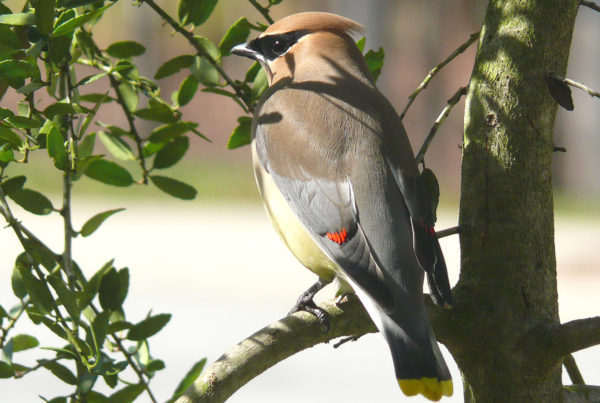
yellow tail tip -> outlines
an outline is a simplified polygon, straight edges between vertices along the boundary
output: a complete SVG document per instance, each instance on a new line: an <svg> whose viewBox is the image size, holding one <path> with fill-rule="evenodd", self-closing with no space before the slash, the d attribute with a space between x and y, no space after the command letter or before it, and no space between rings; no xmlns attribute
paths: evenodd
<svg viewBox="0 0 600 403"><path fill-rule="evenodd" d="M398 379L398 383L403 393L407 396L413 396L419 394L421 394L428 399L434 401L440 400L442 396L451 396L453 393L453 385L451 380L439 380L436 378L422 378L418 379Z"/></svg>

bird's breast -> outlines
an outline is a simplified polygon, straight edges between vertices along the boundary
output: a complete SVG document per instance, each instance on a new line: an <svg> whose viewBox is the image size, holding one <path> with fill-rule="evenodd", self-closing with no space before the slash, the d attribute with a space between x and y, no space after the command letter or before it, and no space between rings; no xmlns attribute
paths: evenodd
<svg viewBox="0 0 600 403"><path fill-rule="evenodd" d="M268 216L277 233L292 253L303 265L323 279L329 281L333 280L339 270L336 264L328 258L325 254L313 240L294 213L274 182L271 176L264 168L256 156L256 151L254 141L252 147L253 164L256 181Z"/></svg>

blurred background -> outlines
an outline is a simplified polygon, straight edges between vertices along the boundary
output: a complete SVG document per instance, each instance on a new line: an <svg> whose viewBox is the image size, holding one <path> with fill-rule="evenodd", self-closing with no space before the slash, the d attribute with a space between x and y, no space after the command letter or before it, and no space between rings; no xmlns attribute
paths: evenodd
<svg viewBox="0 0 600 403"><path fill-rule="evenodd" d="M126 307L131 322L140 321L148 311L173 313L171 324L151 340L152 354L168 364L151 383L159 400L166 400L192 364L204 356L211 363L232 345L286 314L300 293L315 281L314 277L299 265L275 235L262 209L252 175L249 147L228 151L225 144L243 111L230 99L200 92L182 111L185 119L199 122L198 130L211 139L212 144L192 136L192 150L168 175L194 185L199 192L195 201L183 202L141 185L117 190L84 177L74 188L74 220L77 227L96 212L125 206L128 210L111 218L93 237L74 241L75 258L89 275L114 256L117 267L129 266L132 280ZM557 263L561 320L565 321L599 314L600 240L600 101L574 88L574 113L558 108L554 143L568 150L554 157ZM274 20L301 11L327 11L350 17L367 27L367 49L384 47L387 58L377 85L399 111L403 109L409 95L432 68L481 27L487 2L457 1L411 1L307 0L287 1L272 9ZM231 398L231 402L390 402L404 399L394 381L386 344L379 335L370 335L336 349L326 344L297 354L256 378ZM148 51L136 60L142 75L153 77L160 65L172 57L193 51L180 37L173 34L149 8L122 1L108 10L103 20L93 30L101 47L123 39L139 41ZM442 193L438 230L457 224L464 98L441 128L426 157L427 166L436 173ZM472 46L438 74L409 110L404 122L415 151L419 148L434 121L456 89L468 83L476 48ZM580 8L567 76L597 90L600 86L600 19L590 9ZM39 371L19 380L0 380L0 391L12 402L40 401L38 395L49 396L70 392L68 385L57 384L55 378ZM221 0L210 20L196 32L218 43L230 25L243 15L251 21L265 21L245 1ZM0 266L5 274L0 285L0 303L7 308L14 303L8 277L20 247L11 230L0 230ZM36 154L30 165L19 168L29 174L28 187L46 192L59 205L60 177L46 166L48 162ZM37 217L16 208L15 215L57 251L62 249L59 217ZM575 354L586 382L600 385L600 351L598 347ZM453 284L458 279L459 261L457 236L442 240ZM241 78L251 63L246 59L231 57L223 61L225 70L234 78ZM181 74L159 81L167 101L186 75ZM97 119L126 125L120 110L107 108ZM456 365L451 365L456 386L453 401L462 402L462 389ZM2 107L12 108L18 98L11 93L2 100ZM23 322L17 332L45 332ZM176 15L176 2L161 1L171 15ZM13 0L3 2L15 12L22 4ZM150 132L154 126L140 122L140 130ZM57 341L48 336L41 345L51 345ZM331 290L323 290L320 300L331 296ZM99 79L99 88L107 84Z"/></svg>

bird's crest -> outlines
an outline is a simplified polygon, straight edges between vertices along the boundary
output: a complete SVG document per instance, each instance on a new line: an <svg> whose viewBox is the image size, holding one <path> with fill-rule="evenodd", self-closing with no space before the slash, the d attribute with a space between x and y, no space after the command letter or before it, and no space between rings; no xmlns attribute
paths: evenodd
<svg viewBox="0 0 600 403"><path fill-rule="evenodd" d="M350 19L329 13L321 12L305 12L288 16L274 23L260 35L261 37L270 35L281 34L299 30L312 31L331 31L350 34L354 32L364 32L365 28L360 24Z"/></svg>

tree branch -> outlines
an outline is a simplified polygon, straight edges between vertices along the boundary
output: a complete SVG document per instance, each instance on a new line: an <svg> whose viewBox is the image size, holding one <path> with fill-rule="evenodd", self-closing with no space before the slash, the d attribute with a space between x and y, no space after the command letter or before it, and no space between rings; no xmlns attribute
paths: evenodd
<svg viewBox="0 0 600 403"><path fill-rule="evenodd" d="M591 1L581 0L579 3L580 5L585 6L594 10L600 12L600 5L598 5L595 3Z"/></svg>
<svg viewBox="0 0 600 403"><path fill-rule="evenodd" d="M333 339L344 336L356 336L377 331L362 305L354 295L349 295L338 305L332 300L320 305L327 312L331 330L324 334L317 318L305 312L294 313L260 330L231 348L209 367L202 374L176 403L207 402L222 402L249 381L275 364L300 351L320 343L325 343Z"/></svg>
<svg viewBox="0 0 600 403"><path fill-rule="evenodd" d="M400 118L403 119L407 111L421 91L425 89L433 77L444 67L456 57L463 52L478 38L481 31L478 31L472 34L471 34L469 38L455 50L446 58L436 66L430 70L428 74L425 78L421 83L409 97L409 100L407 104L400 115Z"/></svg>
<svg viewBox="0 0 600 403"><path fill-rule="evenodd" d="M256 10L260 12L267 21L269 24L273 24L274 20L270 17L269 13L269 9L266 7L261 6L256 0L249 0L250 3L254 6Z"/></svg>
<svg viewBox="0 0 600 403"><path fill-rule="evenodd" d="M177 32L184 36L192 46L196 49L197 53L206 59L219 73L236 94L244 103L250 112L253 112L253 107L248 100L247 96L242 91L238 85L234 81L224 70L216 60L211 57L195 38L193 33L187 30L179 24L171 17L159 6L152 0L141 0L147 4Z"/></svg>
<svg viewBox="0 0 600 403"><path fill-rule="evenodd" d="M566 355L595 345L600 344L600 316L590 318L575 320L560 325L551 329L551 338L553 346L560 355Z"/></svg>
<svg viewBox="0 0 600 403"><path fill-rule="evenodd" d="M554 79L557 80L562 81L563 83L582 90L589 94L591 96L600 98L600 92L590 88L583 84L576 81L572 80L571 79L562 77L555 73L550 73L549 76Z"/></svg>
<svg viewBox="0 0 600 403"><path fill-rule="evenodd" d="M453 108L466 93L468 87L460 87L456 92L447 102L447 104L434 123L432 127L421 148L415 157L417 164L422 163L424 159L424 156L429 146L436 134L439 128L443 123L451 112Z"/></svg>
<svg viewBox="0 0 600 403"><path fill-rule="evenodd" d="M581 374L574 358L572 354L569 354L564 357L563 361L563 365L567 371L572 383L581 385L585 384L584 380Z"/></svg>

